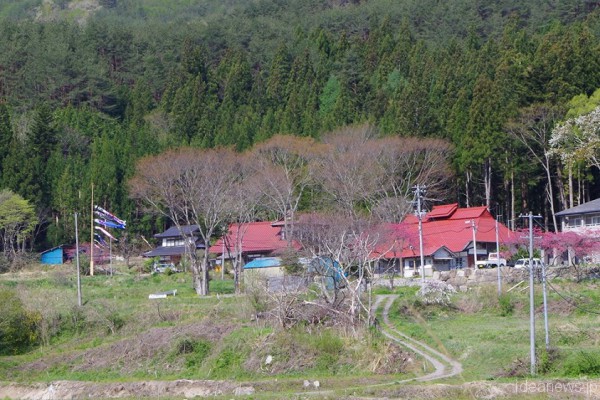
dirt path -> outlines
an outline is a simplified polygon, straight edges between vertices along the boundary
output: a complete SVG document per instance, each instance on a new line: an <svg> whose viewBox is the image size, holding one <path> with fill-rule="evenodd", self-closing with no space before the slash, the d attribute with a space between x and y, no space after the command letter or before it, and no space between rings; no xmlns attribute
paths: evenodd
<svg viewBox="0 0 600 400"><path fill-rule="evenodd" d="M413 382L427 382L454 376L462 373L462 365L457 361L443 354L424 343L414 339L400 332L393 327L389 320L389 311L397 295L378 295L374 301L372 308L375 313L385 301L382 314L384 325L380 326L381 331L386 337L399 345L409 349L418 355L422 357L434 367L434 371L420 377L401 380L395 380L391 382L350 387L345 390L350 391L364 389L370 389ZM335 393L335 391L319 390L321 391L313 391L297 393L299 395L330 395Z"/></svg>
<svg viewBox="0 0 600 400"><path fill-rule="evenodd" d="M382 311L382 315L384 324L381 328L383 334L391 340L411 350L425 359L434 367L434 371L428 374L414 379L417 381L430 381L454 376L462 373L462 366L459 362L436 350L424 343L414 339L400 332L392 326L389 320L389 311L394 301L398 296L396 295L378 295L374 305L375 310L379 309L381 303L385 301L384 307Z"/></svg>

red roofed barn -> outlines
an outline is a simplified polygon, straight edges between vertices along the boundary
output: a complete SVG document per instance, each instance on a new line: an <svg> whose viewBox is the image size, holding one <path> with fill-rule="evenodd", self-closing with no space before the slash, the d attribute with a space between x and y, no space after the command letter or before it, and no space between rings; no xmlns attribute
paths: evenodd
<svg viewBox="0 0 600 400"><path fill-rule="evenodd" d="M271 256L283 250L288 246L288 242L282 234L282 223L265 221L267 222L254 222L239 224L231 224L227 235L219 239L209 249L210 253L216 254L220 257L225 251L225 258L230 259L235 257L240 251L245 262L256 258ZM292 243L293 247L297 249L300 248L296 243Z"/></svg>
<svg viewBox="0 0 600 400"><path fill-rule="evenodd" d="M447 270L457 268L474 267L475 263L473 244L474 236L477 246L477 259L486 259L489 253L496 251L496 221L492 215L486 207L459 208L457 203L437 206L428 213L424 215L422 220L423 234L423 250L426 275L430 274L433 270ZM404 268L404 276L411 276L420 270L420 260L418 226L418 218L413 215L409 215L402 224L406 239L403 244L401 249L394 248L393 244L387 244L381 247L382 257L382 263L389 265L400 259ZM501 245L507 240L511 232L507 227L498 222L498 239Z"/></svg>

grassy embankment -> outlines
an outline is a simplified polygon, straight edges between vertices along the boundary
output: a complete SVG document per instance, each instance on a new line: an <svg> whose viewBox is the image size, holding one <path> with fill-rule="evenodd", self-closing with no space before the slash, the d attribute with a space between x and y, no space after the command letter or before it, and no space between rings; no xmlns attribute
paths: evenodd
<svg viewBox="0 0 600 400"><path fill-rule="evenodd" d="M421 366L418 360L406 361L411 355L391 345L376 331L343 329L333 323L320 326L305 324L283 331L271 320L254 318L255 311L245 296L227 296L233 292L232 280L211 280L211 296L203 299L197 296L191 286L191 277L186 273L153 275L130 272L121 265L116 276L83 277L83 307L78 307L74 272L72 266L50 267L36 266L29 271L0 275L0 290L15 290L27 309L39 313L38 343L22 354L0 357L0 375L5 380L27 383L39 381L72 380L113 382L117 381L191 379L221 379L247 381L269 388L277 378L277 391L301 389L303 379L317 379L330 388L342 388L362 382L381 382L414 376ZM149 294L177 288L177 296L159 300L148 300ZM268 365L265 361L270 354L273 361Z"/></svg>

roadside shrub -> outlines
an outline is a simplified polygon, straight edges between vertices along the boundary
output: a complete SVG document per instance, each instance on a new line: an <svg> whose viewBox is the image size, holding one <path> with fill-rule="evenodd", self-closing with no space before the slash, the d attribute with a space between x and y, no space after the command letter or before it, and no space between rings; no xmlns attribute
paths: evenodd
<svg viewBox="0 0 600 400"><path fill-rule="evenodd" d="M89 256L85 255L80 255L80 271L81 275L89 275L90 273L90 260Z"/></svg>
<svg viewBox="0 0 600 400"><path fill-rule="evenodd" d="M229 348L225 348L219 355L216 359L213 367L211 372L212 378L219 378L224 377L230 375L232 371L236 369L241 365L242 359L242 354L235 349Z"/></svg>
<svg viewBox="0 0 600 400"><path fill-rule="evenodd" d="M504 317L512 315L514 311L515 306L512 299L507 293L501 295L498 299L498 303L499 307L500 315Z"/></svg>
<svg viewBox="0 0 600 400"><path fill-rule="evenodd" d="M254 315L258 317L264 313L269 309L269 299L267 289L267 282L262 276L250 272L246 272L246 292L249 304Z"/></svg>
<svg viewBox="0 0 600 400"><path fill-rule="evenodd" d="M298 251L292 248L286 248L280 255L282 262L283 268L286 274L293 275L301 275L305 270L304 266L300 263Z"/></svg>
<svg viewBox="0 0 600 400"><path fill-rule="evenodd" d="M547 349L543 347L538 349L538 353L537 357L539 361L538 362L538 373L545 374L551 372L554 368L556 362L559 357L559 351L557 348L551 347Z"/></svg>
<svg viewBox="0 0 600 400"><path fill-rule="evenodd" d="M578 377L581 376L595 376L600 375L600 351L596 350L580 350L567 358L563 366L564 374L568 376Z"/></svg>
<svg viewBox="0 0 600 400"><path fill-rule="evenodd" d="M210 353L212 348L212 343L209 341L201 339L196 339L185 337L178 341L172 354L176 357L181 356L185 356L185 368L200 368Z"/></svg>
<svg viewBox="0 0 600 400"><path fill-rule="evenodd" d="M19 298L14 290L4 290L0 292L0 355L18 354L24 352L37 342L39 337L37 327L37 325L41 318L40 314L26 310L22 302Z"/></svg>

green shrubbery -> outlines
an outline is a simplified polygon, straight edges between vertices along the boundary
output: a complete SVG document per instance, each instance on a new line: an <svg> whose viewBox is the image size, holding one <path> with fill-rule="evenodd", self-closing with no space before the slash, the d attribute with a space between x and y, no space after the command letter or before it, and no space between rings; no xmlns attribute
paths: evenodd
<svg viewBox="0 0 600 400"><path fill-rule="evenodd" d="M576 377L587 376L596 376L600 375L600 350L581 350L567 357L563 365L563 375Z"/></svg>
<svg viewBox="0 0 600 400"><path fill-rule="evenodd" d="M515 306L512 297L508 294L504 293L498 298L498 302L499 310L501 316L509 316L513 314Z"/></svg>
<svg viewBox="0 0 600 400"><path fill-rule="evenodd" d="M2 290L0 293L0 355L6 355L22 353L28 349L37 342L39 338L38 331L38 324L42 318L39 313L28 311L25 307L15 291L11 290Z"/></svg>

